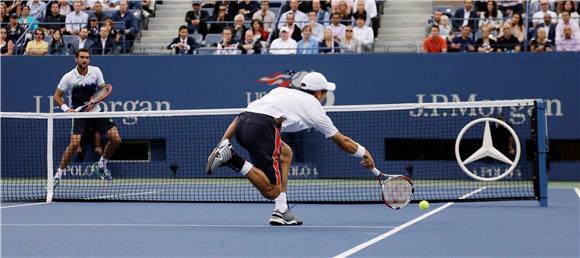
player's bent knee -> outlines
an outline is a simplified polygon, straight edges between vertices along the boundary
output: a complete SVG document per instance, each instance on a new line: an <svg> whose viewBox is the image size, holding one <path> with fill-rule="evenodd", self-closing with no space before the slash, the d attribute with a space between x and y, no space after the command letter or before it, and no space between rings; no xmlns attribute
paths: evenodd
<svg viewBox="0 0 580 258"><path fill-rule="evenodd" d="M282 147L280 158L282 162L291 162L293 156L293 152L291 148L286 144L285 143Z"/></svg>
<svg viewBox="0 0 580 258"><path fill-rule="evenodd" d="M275 187L268 188L270 189L260 191L262 195L263 196L268 199L272 200L276 198L277 198L280 193L280 191Z"/></svg>

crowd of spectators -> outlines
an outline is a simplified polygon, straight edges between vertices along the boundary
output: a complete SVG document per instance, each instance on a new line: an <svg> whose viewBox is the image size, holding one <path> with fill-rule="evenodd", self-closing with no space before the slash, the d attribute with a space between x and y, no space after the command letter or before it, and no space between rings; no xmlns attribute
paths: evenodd
<svg viewBox="0 0 580 258"><path fill-rule="evenodd" d="M185 21L190 37L195 39L196 46L216 49L215 54L315 54L338 53L360 53L372 50L374 42L378 29L378 19L377 4L375 0L310 0L306 1L290 0L286 2L277 1L272 3L268 0L254 1L245 0L233 1L201 1L193 0L191 9L185 15ZM170 49L179 48L174 44L175 39L166 47ZM177 54L191 54L190 51L176 51ZM213 42L218 34L221 34L219 42Z"/></svg>
<svg viewBox="0 0 580 258"><path fill-rule="evenodd" d="M0 5L1 27L3 32L2 41L2 55L22 54L27 55L64 55L71 54L80 47L88 48L92 53L97 55L119 53L131 53L135 39L139 36L140 29L141 9L151 11L148 7L150 2L146 0L33 0L26 1L16 0L14 1L2 1ZM131 10L139 10L137 18ZM148 15L152 14L144 11Z"/></svg>
<svg viewBox="0 0 580 258"><path fill-rule="evenodd" d="M515 52L528 51L532 52L571 51L580 51L580 27L578 9L579 1L533 0L526 2L519 0L505 0L501 1L489 0L465 0L463 6L457 8L453 14L437 9L429 22L427 30L428 34L424 40L422 51L426 53L467 52L478 52L482 53L499 52Z"/></svg>

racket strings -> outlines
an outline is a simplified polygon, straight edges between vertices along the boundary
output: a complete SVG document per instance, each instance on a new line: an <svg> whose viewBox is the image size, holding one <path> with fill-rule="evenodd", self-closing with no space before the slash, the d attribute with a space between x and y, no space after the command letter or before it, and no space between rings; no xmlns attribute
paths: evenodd
<svg viewBox="0 0 580 258"><path fill-rule="evenodd" d="M391 205L396 207L400 207L404 206L410 202L413 191L412 190L412 185L407 181L401 178L393 178L389 180L386 180L384 184L384 189L383 193L385 202Z"/></svg>

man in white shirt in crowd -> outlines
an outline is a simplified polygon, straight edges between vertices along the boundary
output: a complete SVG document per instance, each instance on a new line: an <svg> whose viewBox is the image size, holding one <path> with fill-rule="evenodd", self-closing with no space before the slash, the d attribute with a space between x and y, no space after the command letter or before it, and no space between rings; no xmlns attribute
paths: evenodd
<svg viewBox="0 0 580 258"><path fill-rule="evenodd" d="M374 33L371 27L365 26L366 21L366 17L363 16L365 15L358 15L356 18L356 27L353 28L353 36L362 44L365 51L371 50L374 42Z"/></svg>
<svg viewBox="0 0 580 258"><path fill-rule="evenodd" d="M74 11L67 14L65 22L67 22L66 23L65 27L68 32L73 35L77 35L79 32L81 27L86 27L88 23L88 16L85 12L81 11L81 4L79 1L75 1L73 5L73 7Z"/></svg>
<svg viewBox="0 0 580 258"><path fill-rule="evenodd" d="M572 35L575 35L575 37L580 37L580 27L578 23L574 22L571 18L570 12L565 10L561 13L562 20L558 22L556 29L556 41L559 39L563 38L564 35L563 30L565 26L570 26L572 30Z"/></svg>
<svg viewBox="0 0 580 258"><path fill-rule="evenodd" d="M321 9L321 5L320 0L312 0L312 11L314 11L316 16L317 22L325 26L328 26L329 24L330 16L329 12L326 11Z"/></svg>
<svg viewBox="0 0 580 258"><path fill-rule="evenodd" d="M288 175L292 160L292 149L281 140L280 132L296 132L312 128L322 133L327 139L331 139L340 149L362 160L361 165L369 169L375 168L374 161L371 154L363 146L346 136L340 133L326 113L321 104L326 97L328 91L334 91L336 87L335 83L328 82L324 75L316 72L312 72L303 77L300 85L292 88L282 87L275 88L263 97L250 103L245 110L232 121L215 150L209 155L206 171L210 174L221 166L227 166L244 176L256 187L265 198L275 199L275 208L269 221L270 225L300 225L304 222L288 209L286 194ZM234 136L239 144L248 151L252 162L247 161L234 151L230 141Z"/></svg>
<svg viewBox="0 0 580 258"><path fill-rule="evenodd" d="M269 9L269 1L267 0L262 0L260 5L261 9L260 10L255 12L253 15L252 19L255 20L259 20L263 23L265 31L272 32L273 25L276 20L276 14L270 10Z"/></svg>
<svg viewBox="0 0 580 258"><path fill-rule="evenodd" d="M44 18L44 14L46 3L42 2L39 0L34 0L32 1L28 1L27 5L30 7L30 16L32 16L38 20L40 21Z"/></svg>
<svg viewBox="0 0 580 258"><path fill-rule="evenodd" d="M539 24L543 23L545 14L549 14L552 18L552 21L557 21L558 15L554 12L550 10L549 9L550 6L548 0L541 0L540 2L540 6L541 10L533 14L533 23L534 27L538 26Z"/></svg>
<svg viewBox="0 0 580 258"><path fill-rule="evenodd" d="M308 23L308 18L306 14L298 10L299 4L297 0L292 0L289 2L290 8L290 10L281 15L280 20L281 21L287 21L286 16L289 13L294 13L295 20L294 18L294 20L300 29L304 24ZM281 28L287 25L283 22L279 22L281 23L278 23L278 29L282 29Z"/></svg>
<svg viewBox="0 0 580 258"><path fill-rule="evenodd" d="M85 28L81 28L79 34L79 40L72 43L72 53L77 53L75 52L79 49L85 48L86 49L91 49L92 43L93 43L89 38L88 40L89 31L87 27L83 27Z"/></svg>
<svg viewBox="0 0 580 258"><path fill-rule="evenodd" d="M346 26L340 23L341 19L341 17L339 13L332 13L331 24L327 27L332 30L335 41L339 42L344 38L345 34Z"/></svg>
<svg viewBox="0 0 580 258"><path fill-rule="evenodd" d="M564 26L563 31L564 36L560 39L556 39L556 43L557 51L562 52L575 52L580 51L580 36L576 35L573 35L572 28L569 26Z"/></svg>
<svg viewBox="0 0 580 258"><path fill-rule="evenodd" d="M276 39L271 43L270 50L270 54L279 55L296 54L297 50L297 43L294 39L290 38L290 35L288 27L282 27L280 30L280 37Z"/></svg>

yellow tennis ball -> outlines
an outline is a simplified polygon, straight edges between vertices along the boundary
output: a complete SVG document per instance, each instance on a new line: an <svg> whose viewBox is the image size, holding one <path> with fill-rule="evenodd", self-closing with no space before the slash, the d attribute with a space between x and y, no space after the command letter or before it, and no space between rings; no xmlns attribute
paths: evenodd
<svg viewBox="0 0 580 258"><path fill-rule="evenodd" d="M422 210L427 210L429 208L429 204L426 200L422 200L419 204L419 208Z"/></svg>

